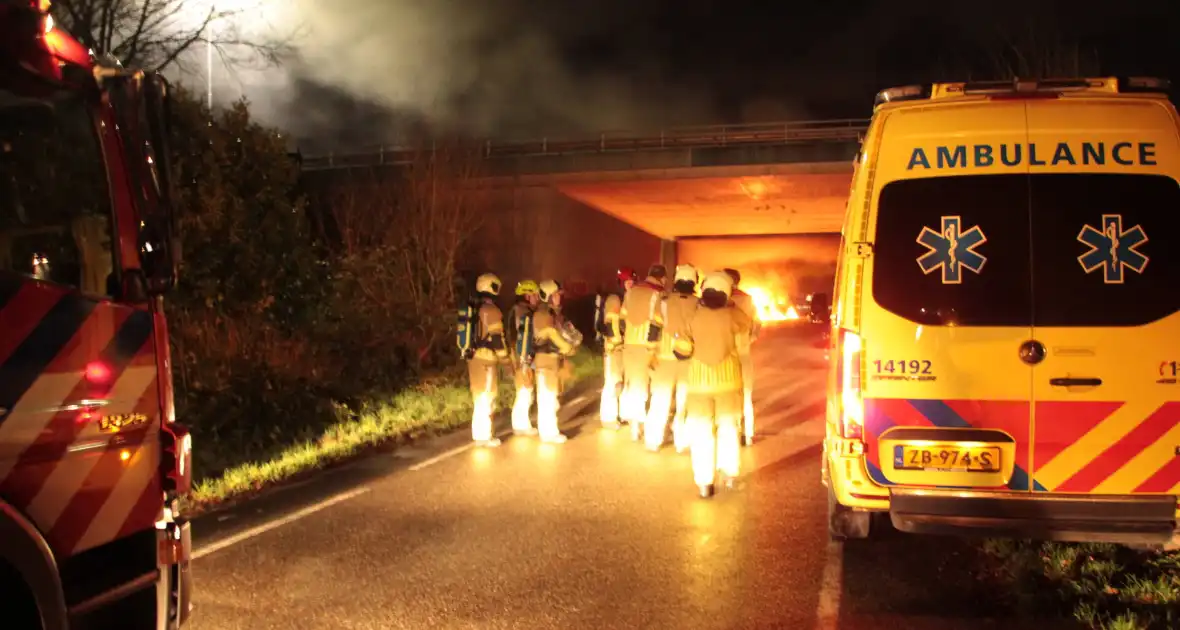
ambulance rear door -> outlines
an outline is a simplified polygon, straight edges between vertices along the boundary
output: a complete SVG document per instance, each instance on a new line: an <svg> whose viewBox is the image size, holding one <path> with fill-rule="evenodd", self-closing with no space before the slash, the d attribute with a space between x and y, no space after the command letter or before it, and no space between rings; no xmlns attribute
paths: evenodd
<svg viewBox="0 0 1180 630"><path fill-rule="evenodd" d="M1164 99L1061 99L1028 102L1030 140L1038 145L1044 163L1032 165L1031 177L1034 307L1034 338L1044 349L1044 360L1034 367L1033 465L1037 491L1107 495L1129 495L1180 492L1180 368L1180 146L1174 114Z"/></svg>
<svg viewBox="0 0 1180 630"><path fill-rule="evenodd" d="M982 100L905 108L887 114L877 158L871 217L866 235L871 239L871 253L864 268L860 322L863 352L864 436L867 474L881 486L979 488L1028 491L1032 368L1021 360L1021 347L1030 339L1032 320L1028 167L1024 102Z"/></svg>

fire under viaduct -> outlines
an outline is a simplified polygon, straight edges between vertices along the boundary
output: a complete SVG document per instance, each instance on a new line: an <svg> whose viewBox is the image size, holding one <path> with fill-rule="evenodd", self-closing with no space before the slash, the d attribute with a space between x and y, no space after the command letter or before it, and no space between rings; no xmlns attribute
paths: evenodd
<svg viewBox="0 0 1180 630"><path fill-rule="evenodd" d="M567 279L575 293L609 282L616 267L626 264L640 269L657 260L670 265L682 260L706 269L735 266L752 277L768 273L795 277L779 289L790 292L822 290L831 283L838 238L851 179L852 166L867 120L834 120L674 129L656 134L601 134L595 138L484 144L477 183L483 217L477 237L479 253L467 258L466 264L497 271L509 286L522 277ZM346 186L359 170L393 168L411 159L405 150L380 149L302 157L303 178L314 186Z"/></svg>

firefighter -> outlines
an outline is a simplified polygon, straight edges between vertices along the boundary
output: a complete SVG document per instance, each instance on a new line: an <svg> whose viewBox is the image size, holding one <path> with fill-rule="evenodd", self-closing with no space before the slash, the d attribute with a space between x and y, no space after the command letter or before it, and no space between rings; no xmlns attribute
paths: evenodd
<svg viewBox="0 0 1180 630"><path fill-rule="evenodd" d="M620 314L624 294L630 290L637 280L637 273L631 267L621 267L617 272L618 291L610 293L603 298L600 308L601 313L598 319L599 331L603 340L604 364L604 382L600 405L600 418L604 428L619 429L619 406L621 390L623 385L623 325Z"/></svg>
<svg viewBox="0 0 1180 630"><path fill-rule="evenodd" d="M752 323L745 312L730 304L732 281L725 272L709 274L702 283L702 297L686 333L674 341L674 351L677 357L688 361L687 421L692 432L691 455L694 480L702 498L712 498L719 471L726 487L731 487L739 472L739 435L742 418L742 378L741 361L738 351L738 337L748 332Z"/></svg>
<svg viewBox="0 0 1180 630"><path fill-rule="evenodd" d="M633 441L639 441L647 409L651 368L654 358L654 345L648 341L648 323L655 304L659 302L664 291L665 267L654 263L650 268L645 282L635 284L624 296L620 312L620 316L625 325L623 336L624 391L620 401L620 414L623 421L631 424L631 436Z"/></svg>
<svg viewBox="0 0 1180 630"><path fill-rule="evenodd" d="M685 408L687 364L677 359L673 351L673 340L688 332L688 325L698 305L698 299L695 294L698 277L697 271L692 265L682 264L676 267L671 292L660 300L651 316L648 340L657 343L657 363L652 375L650 408L645 423L645 444L649 451L656 452L663 446L666 426L674 398L676 403L675 418L673 424L674 445L678 453L688 448L688 434L683 425Z"/></svg>
<svg viewBox="0 0 1180 630"><path fill-rule="evenodd" d="M528 349L532 345L524 337L532 333L531 321L529 317L536 310L539 300L537 283L530 279L519 281L515 289L516 301L512 309L514 356L514 381L516 392L511 417L513 432L518 435L537 435L537 430L531 425L530 412L533 401L535 375Z"/></svg>
<svg viewBox="0 0 1180 630"><path fill-rule="evenodd" d="M508 360L509 355L504 336L502 314L495 301L503 284L495 274L485 273L477 278L475 287L479 306L476 316L478 323L474 354L468 361L470 385L474 401L472 421L472 438L479 445L489 447L499 446L500 440L494 436L492 419L499 383L499 364Z"/></svg>
<svg viewBox="0 0 1180 630"><path fill-rule="evenodd" d="M539 284L538 295L541 301L533 317L533 331L535 342L535 374L536 378L539 437L543 442L561 444L567 441L567 437L560 432L558 424L559 401L561 386L560 380L565 358L573 355L581 339L570 338L565 323L560 314L562 291L560 284L553 280L545 280Z"/></svg>
<svg viewBox="0 0 1180 630"><path fill-rule="evenodd" d="M731 301L733 305L745 313L752 323L750 329L738 337L738 350L742 368L743 378L743 417L741 443L745 446L753 445L755 429L752 399L752 390L754 383L754 369L752 357L752 344L757 338L760 331L760 322L757 317L757 311L751 296L740 289L741 274L737 269L727 268L723 271L731 278L733 285Z"/></svg>

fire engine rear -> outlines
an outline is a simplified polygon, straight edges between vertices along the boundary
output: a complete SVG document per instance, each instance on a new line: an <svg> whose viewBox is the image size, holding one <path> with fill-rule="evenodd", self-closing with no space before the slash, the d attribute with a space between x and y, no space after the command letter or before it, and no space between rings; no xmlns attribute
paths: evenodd
<svg viewBox="0 0 1180 630"><path fill-rule="evenodd" d="M189 489L192 451L188 431L174 420L168 337L161 296L175 284L177 264L167 158L167 84L162 78L101 60L53 24L47 0L0 0L0 613L4 629L179 628L189 617L189 527L177 512L177 498Z"/></svg>

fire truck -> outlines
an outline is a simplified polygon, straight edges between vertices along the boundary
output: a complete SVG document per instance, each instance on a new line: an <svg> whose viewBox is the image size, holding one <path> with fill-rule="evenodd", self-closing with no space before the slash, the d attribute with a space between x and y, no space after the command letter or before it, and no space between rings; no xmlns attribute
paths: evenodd
<svg viewBox="0 0 1180 630"><path fill-rule="evenodd" d="M168 84L163 78L99 58L53 24L47 0L0 0L0 618L5 630L107 628L180 628L190 615L190 531L177 502L191 485L191 440L187 429L175 421L167 329L162 296L176 284L178 254L172 213L168 163Z"/></svg>

